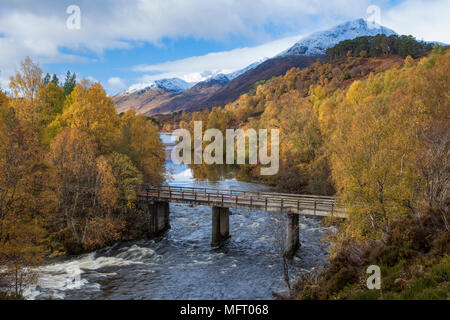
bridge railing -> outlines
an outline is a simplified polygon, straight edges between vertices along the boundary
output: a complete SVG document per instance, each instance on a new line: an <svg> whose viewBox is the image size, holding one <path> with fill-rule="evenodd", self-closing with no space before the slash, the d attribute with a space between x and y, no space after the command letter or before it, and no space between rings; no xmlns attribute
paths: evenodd
<svg viewBox="0 0 450 320"><path fill-rule="evenodd" d="M304 195L280 193L244 191L238 190L231 190L191 187L163 186L157 186L145 185L143 188L144 192L143 196L160 199L188 201L204 202L213 203L219 206L228 206L232 207L245 206L252 208L264 208L266 211L271 209L283 211L293 211L310 210L316 214L316 212L326 212L332 215L335 213L341 214L345 211L343 207L337 204L333 197L325 197L310 195Z"/></svg>
<svg viewBox="0 0 450 320"><path fill-rule="evenodd" d="M196 187L169 186L153 186L145 184L143 187L144 190L150 188L157 188L161 190L170 190L174 191L178 190L182 190L186 191L190 190L193 192L202 193L219 193L235 195L243 194L244 196L249 194L257 196L266 196L284 198L289 198L298 199L296 198L305 199L319 199L324 201L327 200L335 202L336 198L331 196L325 196L309 195L301 194L279 193L275 192L253 191L247 191L227 189L204 188Z"/></svg>

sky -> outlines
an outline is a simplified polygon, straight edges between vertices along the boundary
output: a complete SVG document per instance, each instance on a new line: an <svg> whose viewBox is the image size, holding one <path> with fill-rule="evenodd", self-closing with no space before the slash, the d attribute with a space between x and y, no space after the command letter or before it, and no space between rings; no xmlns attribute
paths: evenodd
<svg viewBox="0 0 450 320"><path fill-rule="evenodd" d="M189 82L197 82L214 72L233 72L261 59L272 57L292 46L297 41L310 33L327 29L340 23L359 18L366 18L373 13L366 11L372 4L380 8L379 23L401 34L410 34L421 40L450 43L450 0L359 0L157 0L67 0L0 0L0 88L7 89L10 77L19 69L20 62L28 55L40 65L45 73L57 74L61 79L68 70L77 73L78 77L101 82L109 94L113 95L135 84L146 83L157 79L178 77Z"/></svg>

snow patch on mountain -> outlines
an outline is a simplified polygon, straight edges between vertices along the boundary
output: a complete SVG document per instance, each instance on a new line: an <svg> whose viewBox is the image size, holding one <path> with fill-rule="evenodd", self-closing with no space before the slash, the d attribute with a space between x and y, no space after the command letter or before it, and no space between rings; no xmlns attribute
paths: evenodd
<svg viewBox="0 0 450 320"><path fill-rule="evenodd" d="M363 19L357 19L357 20L346 22L328 30L317 32L310 35L302 39L289 49L281 53L278 57L295 56L318 56L326 54L326 50L345 40L348 40L363 36L375 36L379 34L383 34L388 36L398 34L392 30L382 26L369 23Z"/></svg>
<svg viewBox="0 0 450 320"><path fill-rule="evenodd" d="M267 58L262 58L257 61L242 69L233 72L229 72L223 71L215 74L204 81L202 82L216 81L224 83L229 82L233 80L246 72L255 68L265 61L269 59Z"/></svg>
<svg viewBox="0 0 450 320"><path fill-rule="evenodd" d="M357 19L357 20L346 22L328 30L314 33L302 39L289 49L281 53L276 57L301 56L321 56L326 54L326 50L334 46L341 41L352 39L363 36L374 36L378 34L393 35L397 35L394 31L385 27L369 23L363 19ZM236 71L232 70L208 70L201 72L185 75L180 78L176 78L156 80L148 83L142 83L134 84L125 91L124 94L143 93L149 90L155 90L159 89L176 94L180 94L197 84L203 82L206 84L210 81L219 82L224 84L231 81L250 70L255 68L269 58L263 58L242 69Z"/></svg>
<svg viewBox="0 0 450 320"><path fill-rule="evenodd" d="M236 78L250 70L254 69L255 68L267 60L269 59L267 58L262 58L246 67L242 69L226 75L227 77L230 81Z"/></svg>
<svg viewBox="0 0 450 320"><path fill-rule="evenodd" d="M148 83L140 83L130 86L124 93L126 94L143 93L149 90L153 90L160 89L177 94L180 94L197 84L203 82L215 81L217 82L226 83L234 79L248 71L255 68L263 62L267 60L267 58L263 58L242 69L232 72L224 70L210 70L204 71L199 74L200 81L188 82L180 78L176 78L156 80Z"/></svg>
<svg viewBox="0 0 450 320"><path fill-rule="evenodd" d="M137 92L151 90L160 89L177 94L179 94L187 90L192 87L196 83L190 83L178 78L172 78L170 79L166 79L156 80L149 83L139 83L131 86L124 92L127 94L135 93Z"/></svg>

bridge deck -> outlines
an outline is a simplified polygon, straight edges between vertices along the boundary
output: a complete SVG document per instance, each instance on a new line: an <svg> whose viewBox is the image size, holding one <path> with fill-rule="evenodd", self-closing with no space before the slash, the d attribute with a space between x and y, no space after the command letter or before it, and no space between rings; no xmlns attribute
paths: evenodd
<svg viewBox="0 0 450 320"><path fill-rule="evenodd" d="M253 192L245 191L186 187L164 186L159 187L145 186L143 190L139 195L140 200L153 201L164 201L189 204L233 208L242 208L252 210L257 210L281 212L287 212L297 214L317 216L329 216L343 218L347 217L344 208L336 203L336 199L332 197L294 194L266 192Z"/></svg>

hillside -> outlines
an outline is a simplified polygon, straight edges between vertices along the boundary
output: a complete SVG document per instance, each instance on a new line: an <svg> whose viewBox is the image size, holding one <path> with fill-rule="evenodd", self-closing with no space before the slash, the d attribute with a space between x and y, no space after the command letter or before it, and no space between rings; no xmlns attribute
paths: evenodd
<svg viewBox="0 0 450 320"><path fill-rule="evenodd" d="M134 108L138 114L143 114L147 113L151 110L148 108L156 108L166 103L176 96L176 94L171 92L166 91L162 89L144 89L138 92L128 93L124 93L114 96L113 99L116 105L116 109L118 113L126 112L128 110Z"/></svg>
<svg viewBox="0 0 450 320"><path fill-rule="evenodd" d="M228 103L235 100L244 93L248 92L256 81L266 80L285 74L290 69L295 67L298 68L305 68L313 64L316 60L322 58L317 56L309 57L297 57L293 56L291 57L281 57L268 60L260 65L256 68L245 73L227 84L216 92L203 103L199 105L199 109L207 108L211 108L215 106L224 106Z"/></svg>
<svg viewBox="0 0 450 320"><path fill-rule="evenodd" d="M201 82L191 88L180 94L175 96L172 96L160 104L150 104L146 106L146 115L165 114L169 114L176 112L190 110L196 110L206 102L211 97L225 86L230 81L226 78L214 78L207 81Z"/></svg>
<svg viewBox="0 0 450 320"><path fill-rule="evenodd" d="M226 104L224 108L231 111L236 119L233 123L247 124L256 115L261 115L264 111L268 103L275 103L283 94L293 90L298 91L303 99L308 96L310 87L321 83L328 83L335 88L345 88L355 81L367 78L372 73L377 73L385 71L395 66L399 66L403 63L403 59L397 55L391 55L382 57L366 58L356 57L335 59L331 61L324 62L323 59L306 57L290 57L290 61L297 61L311 64L309 66L288 68L288 70L278 77L268 78L270 80L253 83L250 90L248 90L233 101ZM193 113L188 113L168 115L159 115L157 118L163 126L167 124L172 128L178 127L180 121L189 122L201 112L195 112ZM262 68L271 62L272 58L259 67ZM288 190L290 189L288 184L283 183L284 187ZM260 71L255 68L255 72ZM233 83L230 82L227 86Z"/></svg>
<svg viewBox="0 0 450 320"><path fill-rule="evenodd" d="M370 27L364 19L359 19L352 21L346 22L328 30L317 32L301 40L291 48L271 59L257 62L243 69L229 75L218 75L190 87L185 86L184 90L176 92L172 90L159 91L153 92L153 83L143 90L133 91L129 90L114 97L118 111L122 112L134 107L138 112L148 115L167 115L175 112L208 109L218 106L222 107L250 90L254 83L274 77L280 76L293 67L302 68L308 67L317 59L325 56L327 50L343 40L347 40L363 36L373 36L378 34L395 35L395 32L382 26ZM183 82L179 79L168 79L170 80ZM157 88L164 89L161 85Z"/></svg>
<svg viewBox="0 0 450 320"><path fill-rule="evenodd" d="M168 114L181 111L194 111L204 109L210 109L216 106L224 106L228 103L235 100L244 93L248 92L254 83L261 80L266 80L283 74L288 70L294 67L300 68L304 68L310 65L320 57L285 57L267 60L255 68L244 73L230 82L214 80L199 83L190 89L177 96L173 97L150 109L146 113L147 115L164 114Z"/></svg>
<svg viewBox="0 0 450 320"><path fill-rule="evenodd" d="M226 107L183 115L179 126L192 130L194 121L204 121L206 128L217 128L223 131L230 128L279 129L279 172L272 176L259 176L261 165L234 165L237 179L247 181L262 180L278 189L298 193L337 195L349 212L349 217L344 221L328 221L340 230L326 237L330 244L330 265L322 271L312 272L294 285L290 298L307 299L450 299L449 253L449 171L448 152L450 133L449 77L450 51L437 45L433 50L416 59L395 55L366 58L348 56L323 63L316 63L305 69L292 68L285 75L259 85L255 91L244 95ZM372 265L379 266L381 271L381 289L367 290L367 268ZM205 165L196 165L193 176L209 179L208 173L216 171Z"/></svg>
<svg viewBox="0 0 450 320"><path fill-rule="evenodd" d="M328 30L317 32L299 41L291 48L280 54L280 56L302 56L325 55L326 50L345 40L348 40L364 36L374 36L381 34L388 36L397 34L392 30L382 26L374 26L368 25L367 21L363 19L359 19L346 22Z"/></svg>

